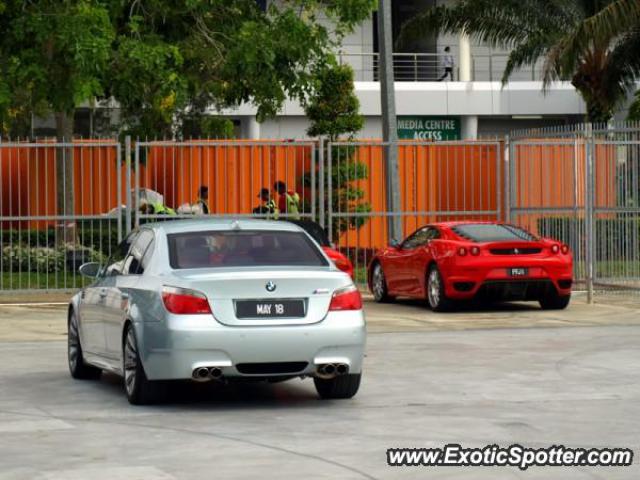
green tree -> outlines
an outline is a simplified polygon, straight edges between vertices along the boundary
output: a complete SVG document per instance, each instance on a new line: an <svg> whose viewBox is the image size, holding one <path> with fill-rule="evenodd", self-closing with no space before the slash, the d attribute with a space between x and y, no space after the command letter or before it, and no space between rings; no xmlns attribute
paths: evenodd
<svg viewBox="0 0 640 480"><path fill-rule="evenodd" d="M420 37L426 31L439 31L451 33L465 33L490 45L511 49L502 79L503 83L507 82L513 72L525 65L533 65L540 57L544 59L544 87L557 80L570 80L586 103L587 119L593 122L606 122L611 118L616 109L626 98L640 71L640 29L626 27L623 34L612 27L623 18L627 17L620 25L628 25L633 18L637 19L640 2L607 0L461 0L450 6L443 5L428 9L405 24L400 39Z"/></svg>
<svg viewBox="0 0 640 480"><path fill-rule="evenodd" d="M33 112L54 114L58 139L72 139L73 113L79 105L99 99L114 99L120 103L124 132L149 137L179 136L185 111L192 116L201 115L210 107L224 108L246 103L255 105L260 119L275 115L287 98L303 99L314 90L313 72L327 61L340 38L370 14L376 0L283 0L262 11L255 0L79 0L0 0L0 121L10 130L18 119ZM72 149L59 151L57 173L59 214L71 214L74 210L73 189L63 187L72 177ZM320 18L321 13L333 22L332 33Z"/></svg>
<svg viewBox="0 0 640 480"><path fill-rule="evenodd" d="M310 126L306 133L311 136L326 136L331 143L343 137L349 141L364 125L363 117L359 114L359 101L354 91L354 77L352 67L345 65L336 65L332 63L323 67L314 75L315 87L305 105L305 111L310 122ZM332 145L331 150L332 167L331 179L332 208L341 212L362 213L371 211L369 203L364 200L365 192L357 186L357 181L368 178L368 166L354 158L357 152L355 146L345 145ZM332 229L333 241L337 241L341 233L349 229L360 228L366 221L366 217L341 217L333 219ZM318 177L318 182L325 181L325 192L329 192L328 179ZM327 193L322 200L325 204L325 212L329 210ZM308 173L304 180L308 186L312 182ZM323 157L328 160L328 150Z"/></svg>

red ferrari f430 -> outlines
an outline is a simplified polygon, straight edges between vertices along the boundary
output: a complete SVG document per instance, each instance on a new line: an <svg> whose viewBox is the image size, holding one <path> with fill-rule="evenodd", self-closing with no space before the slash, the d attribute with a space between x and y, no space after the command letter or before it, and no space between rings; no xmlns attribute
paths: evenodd
<svg viewBox="0 0 640 480"><path fill-rule="evenodd" d="M378 252L368 266L368 284L377 302L391 302L395 297L402 296L426 299L430 307L436 311L443 311L451 308L457 300L481 300L494 301L525 300L538 301L543 309L564 309L569 304L573 279L572 255L568 246L549 238L538 238L521 228L500 222L467 222L434 223L420 228L397 245L392 245Z"/></svg>

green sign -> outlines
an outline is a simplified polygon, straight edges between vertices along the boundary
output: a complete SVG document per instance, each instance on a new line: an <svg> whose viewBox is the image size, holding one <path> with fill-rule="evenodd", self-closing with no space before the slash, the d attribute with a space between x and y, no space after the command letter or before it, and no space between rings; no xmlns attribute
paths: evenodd
<svg viewBox="0 0 640 480"><path fill-rule="evenodd" d="M397 131L399 139L424 140L438 141L443 140L459 140L461 137L460 117L410 116L398 116L397 121Z"/></svg>

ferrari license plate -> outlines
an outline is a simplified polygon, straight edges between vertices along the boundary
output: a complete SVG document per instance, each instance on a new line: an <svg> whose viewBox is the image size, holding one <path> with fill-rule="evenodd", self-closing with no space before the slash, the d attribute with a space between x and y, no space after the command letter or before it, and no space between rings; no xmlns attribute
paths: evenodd
<svg viewBox="0 0 640 480"><path fill-rule="evenodd" d="M528 276L529 271L528 268L512 268L508 269L508 274L513 277L524 277Z"/></svg>
<svg viewBox="0 0 640 480"><path fill-rule="evenodd" d="M305 316L304 300L300 299L290 300L242 300L236 301L236 318L243 319L272 318L301 318Z"/></svg>

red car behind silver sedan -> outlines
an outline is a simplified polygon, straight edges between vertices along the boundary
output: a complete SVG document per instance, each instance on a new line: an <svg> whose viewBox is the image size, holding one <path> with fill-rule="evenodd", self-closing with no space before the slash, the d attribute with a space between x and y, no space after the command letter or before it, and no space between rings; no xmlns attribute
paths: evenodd
<svg viewBox="0 0 640 480"><path fill-rule="evenodd" d="M452 307L456 300L538 300L543 309L564 309L569 305L573 280L573 262L569 247L557 241L546 238L538 238L521 228L498 222L468 222L433 223L419 229L398 245L393 245L379 251L370 263L368 270L368 283L376 301L381 302L391 301L398 296L402 296L426 299L433 310L442 312Z"/></svg>

